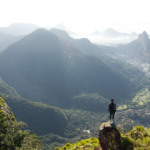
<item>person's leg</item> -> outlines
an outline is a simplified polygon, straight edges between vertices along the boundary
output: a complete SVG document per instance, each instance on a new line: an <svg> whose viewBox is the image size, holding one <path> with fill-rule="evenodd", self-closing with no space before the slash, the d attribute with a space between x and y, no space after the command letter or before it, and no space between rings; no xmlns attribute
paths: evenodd
<svg viewBox="0 0 150 150"><path fill-rule="evenodd" d="M112 116L110 111L110 122L111 120L111 116Z"/></svg>
<svg viewBox="0 0 150 150"><path fill-rule="evenodd" d="M112 118L114 121L114 115L116 114L112 113Z"/></svg>
<svg viewBox="0 0 150 150"><path fill-rule="evenodd" d="M113 124L114 122L115 112L113 112L112 116Z"/></svg>

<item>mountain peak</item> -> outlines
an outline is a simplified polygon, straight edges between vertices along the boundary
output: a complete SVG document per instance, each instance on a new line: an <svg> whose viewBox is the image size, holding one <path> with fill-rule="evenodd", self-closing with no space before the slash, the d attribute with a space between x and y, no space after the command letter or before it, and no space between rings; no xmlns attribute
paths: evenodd
<svg viewBox="0 0 150 150"><path fill-rule="evenodd" d="M50 32L61 38L66 39L70 39L71 38L68 33L64 30L55 28L53 28L49 30Z"/></svg>
<svg viewBox="0 0 150 150"><path fill-rule="evenodd" d="M62 23L61 23L57 25L53 28L57 28L58 29L67 31L68 30L64 24Z"/></svg>
<svg viewBox="0 0 150 150"><path fill-rule="evenodd" d="M28 35L23 38L23 39L27 39L28 41L37 40L40 42L40 45L43 40L46 45L46 41L48 44L50 40L51 42L53 39L53 42L59 38L55 37L57 36L55 35L44 28L41 28L37 29Z"/></svg>
<svg viewBox="0 0 150 150"><path fill-rule="evenodd" d="M149 39L149 37L146 31L143 31L142 34L139 35L139 39L141 40L148 41Z"/></svg>
<svg viewBox="0 0 150 150"><path fill-rule="evenodd" d="M147 33L146 32L145 30L144 33L143 31L141 35L140 33L138 40L139 38L139 41L142 45L145 52L149 51L150 47L150 40Z"/></svg>
<svg viewBox="0 0 150 150"><path fill-rule="evenodd" d="M29 34L38 28L39 28L39 27L33 24L27 23L28 24L22 23L16 23L12 24L10 26L6 27L0 27L0 31L4 33L4 34L8 34L16 36L22 35L26 35Z"/></svg>
<svg viewBox="0 0 150 150"><path fill-rule="evenodd" d="M109 36L114 37L119 36L119 32L113 29L113 28L109 28L107 29L102 33L106 36Z"/></svg>

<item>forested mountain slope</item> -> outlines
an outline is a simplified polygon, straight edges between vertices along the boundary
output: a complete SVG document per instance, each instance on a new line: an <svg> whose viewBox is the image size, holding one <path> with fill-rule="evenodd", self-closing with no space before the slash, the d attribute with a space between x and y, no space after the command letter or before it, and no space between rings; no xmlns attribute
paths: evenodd
<svg viewBox="0 0 150 150"><path fill-rule="evenodd" d="M76 96L85 92L88 93L97 93L104 97L111 98L113 97L118 98L125 97L131 92L130 86L130 82L115 71L103 63L98 57L89 55L85 55L81 49L77 48L78 46L73 45L69 43L64 43L63 39L58 38L57 36L44 29L39 29L27 36L21 40L8 47L0 56L0 74L4 80L18 91L20 95L31 100L36 101L40 101L49 104L60 106L71 106L71 99Z"/></svg>
<svg viewBox="0 0 150 150"><path fill-rule="evenodd" d="M24 149L28 149L37 150L35 149L42 150L43 148L42 144L41 142L36 135L31 135L29 131L25 130L23 132L22 128L24 127L24 123L22 122L17 122L14 115L11 110L2 97L1 95L0 97L0 144L1 150L10 150L15 149L19 150Z"/></svg>

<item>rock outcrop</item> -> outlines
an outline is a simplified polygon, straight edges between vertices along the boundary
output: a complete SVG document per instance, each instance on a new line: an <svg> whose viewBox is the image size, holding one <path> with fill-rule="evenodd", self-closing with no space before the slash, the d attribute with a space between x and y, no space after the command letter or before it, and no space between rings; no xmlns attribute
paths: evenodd
<svg viewBox="0 0 150 150"><path fill-rule="evenodd" d="M116 124L112 124L111 126L110 122L106 122L108 123L103 123L100 127L99 133L99 137L98 137L102 150L122 150L121 141L121 137L120 133L117 129L115 125Z"/></svg>
<svg viewBox="0 0 150 150"><path fill-rule="evenodd" d="M0 97L0 114L4 115L8 120L15 120L15 117L13 113L7 104L2 97L1 95Z"/></svg>

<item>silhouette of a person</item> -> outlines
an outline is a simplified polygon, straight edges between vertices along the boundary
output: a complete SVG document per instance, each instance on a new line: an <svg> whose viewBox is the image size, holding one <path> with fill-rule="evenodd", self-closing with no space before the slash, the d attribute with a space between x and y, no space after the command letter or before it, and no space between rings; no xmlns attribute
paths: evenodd
<svg viewBox="0 0 150 150"><path fill-rule="evenodd" d="M114 118L116 110L116 104L114 103L114 99L111 99L111 101L108 107L108 110L110 114L110 121L111 123L111 119L114 123Z"/></svg>

